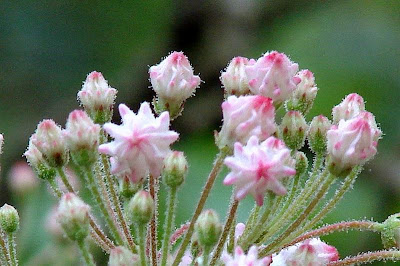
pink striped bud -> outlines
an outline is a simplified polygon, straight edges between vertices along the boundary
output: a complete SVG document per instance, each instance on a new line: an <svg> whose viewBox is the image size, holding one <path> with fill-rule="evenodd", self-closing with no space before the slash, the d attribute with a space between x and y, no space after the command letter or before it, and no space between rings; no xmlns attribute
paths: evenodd
<svg viewBox="0 0 400 266"><path fill-rule="evenodd" d="M271 266L283 266L281 265L290 266L306 265L319 266L324 266L331 262L335 261L339 259L339 255L337 250L335 247L328 245L317 238L312 238L314 239L309 239L295 245L282 250L278 254L273 256Z"/></svg>
<svg viewBox="0 0 400 266"><path fill-rule="evenodd" d="M244 57L234 57L231 61L225 70L226 71L221 73L220 80L224 87L225 93L228 96L234 95L237 96L245 95L250 93L250 91L247 76L245 71L245 67L254 64L256 60L252 59L250 60Z"/></svg>
<svg viewBox="0 0 400 266"><path fill-rule="evenodd" d="M295 89L300 80L299 78L295 76L298 70L298 64L292 62L285 54L272 51L259 58L254 65L246 66L246 72L249 83L250 89L253 94L260 95L271 98L276 106L279 105L290 97Z"/></svg>
<svg viewBox="0 0 400 266"><path fill-rule="evenodd" d="M348 120L353 118L360 114L361 112L365 111L365 106L363 98L359 95L355 93L354 93L347 95L343 101L338 105L334 107L332 111L333 121L334 124L338 124L341 119Z"/></svg>
<svg viewBox="0 0 400 266"><path fill-rule="evenodd" d="M243 144L247 142L251 136L255 136L262 140L264 140L273 134L276 130L275 119L275 109L271 99L260 95L256 96L242 96L238 97L234 96L230 96L227 100L222 103L223 119L223 125L217 137L217 142L219 147L222 148L226 146L232 147L235 142L239 142Z"/></svg>
<svg viewBox="0 0 400 266"><path fill-rule="evenodd" d="M196 89L200 84L201 81L199 76L193 74L193 70L187 57L181 52L173 52L165 58L160 64L150 67L149 72L152 86L157 95L157 99L155 104L155 108L159 114L163 111L169 111L172 118L174 118L180 114L182 110L184 101L193 95Z"/></svg>
<svg viewBox="0 0 400 266"><path fill-rule="evenodd" d="M318 89L316 86L314 76L312 72L308 70L301 70L295 77L300 79L301 81L297 86L290 99L286 102L286 106L287 110L292 110L299 111L303 114L307 114L312 107L314 100L316 97Z"/></svg>
<svg viewBox="0 0 400 266"><path fill-rule="evenodd" d="M377 153L377 141L381 135L381 131L377 126L373 115L368 112L362 112L357 116L349 120L340 120L339 125L337 126L333 126L327 133L327 150L329 157L329 168L332 174L339 176L344 176L348 174L354 166L364 163L372 158Z"/></svg>

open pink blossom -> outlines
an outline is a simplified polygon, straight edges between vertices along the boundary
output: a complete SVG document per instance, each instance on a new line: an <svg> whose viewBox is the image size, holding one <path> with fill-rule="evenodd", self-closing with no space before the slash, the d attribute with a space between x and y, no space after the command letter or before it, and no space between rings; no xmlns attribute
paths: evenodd
<svg viewBox="0 0 400 266"><path fill-rule="evenodd" d="M292 93L296 88L296 86L301 80L295 76L298 70L298 64L294 63L284 54L276 51L272 51L259 58L255 64L246 67L246 72L249 83L250 89L253 94L260 95L271 98L275 104L281 103L290 97Z"/></svg>
<svg viewBox="0 0 400 266"><path fill-rule="evenodd" d="M155 118L148 103L144 101L141 105L137 115L124 104L119 104L119 110L122 120L122 124L118 125L111 123L106 123L103 129L114 138L114 141L99 146L99 152L106 154L111 156L111 172L122 177L129 176L130 180L135 183L138 182L149 174L158 177L163 166L164 159L170 151L170 145L178 139L178 133L169 130L170 121L168 112L163 112L159 117Z"/></svg>
<svg viewBox="0 0 400 266"><path fill-rule="evenodd" d="M347 95L343 101L332 109L332 111L333 121L336 125L341 119L348 120L355 117L365 110L365 106L364 101L362 97L356 93L352 93L352 94Z"/></svg>
<svg viewBox="0 0 400 266"><path fill-rule="evenodd" d="M247 256L244 252L241 247L237 246L235 250L234 256L232 256L226 252L224 252L221 258L224 263L224 265L229 266L266 266L270 265L271 261L271 257L266 257L259 259L258 258L258 250L256 246L252 246L249 250Z"/></svg>
<svg viewBox="0 0 400 266"><path fill-rule="evenodd" d="M377 141L381 135L381 131L377 126L373 115L368 112L362 112L357 116L349 120L341 119L338 126L333 126L327 133L327 150L330 157L330 168L332 173L337 174L348 172L353 166L364 163L373 157L377 151Z"/></svg>
<svg viewBox="0 0 400 266"><path fill-rule="evenodd" d="M192 95L197 87L199 86L201 80L199 76L193 74L193 70L187 57L181 52L173 52L163 60L160 64L150 67L149 71L151 84L158 97L163 99L166 102L173 101L171 102L181 103Z"/></svg>
<svg viewBox="0 0 400 266"><path fill-rule="evenodd" d="M339 259L339 255L337 250L335 247L328 245L317 238L312 238L314 239L309 239L295 245L289 247L280 251L278 254L273 256L271 266L298 266L302 265L313 266L325 266L330 262L335 261Z"/></svg>
<svg viewBox="0 0 400 266"><path fill-rule="evenodd" d="M225 163L231 170L224 180L225 185L236 185L235 196L237 200L243 199L247 194L251 194L254 198L260 207L263 203L264 195L267 190L270 190L278 195L284 195L287 191L280 181L284 178L295 174L295 160L290 155L290 150L285 146L284 142L274 137L270 137L266 140L260 143L257 137L253 135L244 147L240 142L236 142L234 148L234 155L225 159Z"/></svg>
<svg viewBox="0 0 400 266"><path fill-rule="evenodd" d="M240 142L244 144L248 141L251 136L257 136L260 140L264 140L276 131L275 118L275 109L271 99L260 95L255 96L242 96L238 97L234 96L230 96L227 100L222 103L223 119L223 125L218 135L218 144L220 148L227 146L232 147L235 142Z"/></svg>

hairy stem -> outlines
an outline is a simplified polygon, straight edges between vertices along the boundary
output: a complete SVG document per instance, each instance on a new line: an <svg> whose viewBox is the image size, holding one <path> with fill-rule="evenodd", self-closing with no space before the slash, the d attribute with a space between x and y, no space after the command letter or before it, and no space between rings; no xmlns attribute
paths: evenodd
<svg viewBox="0 0 400 266"><path fill-rule="evenodd" d="M169 252L169 240L174 224L175 211L176 203L177 190L175 187L171 187L169 191L168 203L166 219L164 229L164 234L162 246L162 255L161 266L165 266L166 265Z"/></svg>
<svg viewBox="0 0 400 266"><path fill-rule="evenodd" d="M327 266L338 266L351 265L363 263L371 263L375 261L384 261L388 260L395 261L399 261L400 259L400 251L398 250L380 250L382 251L377 251L365 253L362 253L356 256L352 257L345 258L345 259L332 262L328 263Z"/></svg>
<svg viewBox="0 0 400 266"><path fill-rule="evenodd" d="M139 245L139 253L141 264L142 266L146 266L147 264L146 256L145 252L145 248L146 236L145 237L146 231L146 224L136 224L137 228L137 233Z"/></svg>
<svg viewBox="0 0 400 266"><path fill-rule="evenodd" d="M215 251L210 263L210 265L215 265L220 256L228 235L230 231L232 224L236 216L237 208L238 210L239 201L233 198L233 202L230 207L229 213L222 232L221 236L219 240Z"/></svg>
<svg viewBox="0 0 400 266"><path fill-rule="evenodd" d="M108 158L106 154L101 154L101 160L103 167L105 175L105 182L109 190L109 194L111 195L112 199L111 203L113 204L112 210L115 211L116 215L121 226L126 239L128 243L128 245L132 252L136 253L136 248L131 234L122 210L120 198L119 198L117 193L115 187L110 171L110 167ZM101 143L105 143L107 138L103 130L102 129L101 139Z"/></svg>
<svg viewBox="0 0 400 266"><path fill-rule="evenodd" d="M88 246L85 240L80 240L82 241L77 241L79 247L81 251L83 257L86 264L86 265L91 266L95 266L95 264L92 256L89 251Z"/></svg>
<svg viewBox="0 0 400 266"><path fill-rule="evenodd" d="M268 254L268 252L277 246L289 236L309 215L324 196L333 182L336 180L336 177L330 174L329 175L326 181L325 181L315 197L309 204L307 207L293 223L287 228L283 234L282 234L270 244L263 248L260 254L260 258Z"/></svg>
<svg viewBox="0 0 400 266"><path fill-rule="evenodd" d="M285 247L291 246L295 244L303 241L307 239L330 234L335 232L339 232L349 230L361 230L377 232L383 226L379 223L370 221L349 221L347 222L342 222L324 226L315 230L306 233L298 237L290 243L285 245Z"/></svg>
<svg viewBox="0 0 400 266"><path fill-rule="evenodd" d="M150 175L149 182L149 190L150 194L154 200L155 207L153 216L150 222L150 235L149 233L151 247L152 265L155 266L157 265L157 249L158 251L157 244L157 227L158 205L158 180L156 180L154 176Z"/></svg>
<svg viewBox="0 0 400 266"><path fill-rule="evenodd" d="M6 243L3 237L3 232L0 232L0 244L3 254L3 256L0 256L2 258L1 262L5 265L9 265L10 259L6 244ZM4 263L3 261L4 258Z"/></svg>
<svg viewBox="0 0 400 266"><path fill-rule="evenodd" d="M196 221L204 207L206 201L212 188L216 178L222 168L224 159L228 154L228 152L221 150L222 151L218 154L213 167L209 175L204 188L200 197L200 199L193 215L187 232L178 251L175 259L172 265L177 266L181 259L189 243L193 233L194 229L194 225Z"/></svg>
<svg viewBox="0 0 400 266"><path fill-rule="evenodd" d="M10 265L13 266L17 266L18 264L18 262L16 254L16 246L14 233L7 233L8 247L9 254L10 260Z"/></svg>

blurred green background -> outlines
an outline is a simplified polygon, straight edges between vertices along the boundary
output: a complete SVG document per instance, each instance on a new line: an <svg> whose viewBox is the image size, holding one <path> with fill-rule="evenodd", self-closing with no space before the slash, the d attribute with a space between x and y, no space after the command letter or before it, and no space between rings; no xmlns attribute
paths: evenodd
<svg viewBox="0 0 400 266"><path fill-rule="evenodd" d="M268 1L235 0L205 1L71 1L53 0L21 1L2 0L0 6L0 130L5 136L4 152L1 158L2 174L0 192L0 203L8 202L19 209L22 221L19 238L19 258L23 265L45 264L33 256L51 247L51 238L45 229L46 213L55 202L42 183L35 191L17 195L11 193L8 178L11 166L20 159L38 122L45 118L52 118L63 126L69 112L77 108L76 94L87 74L93 70L101 71L112 86L118 89L117 103L126 103L135 111L141 101L152 101L153 94L148 81L148 67L159 62L161 58L174 50L183 50L204 82L198 90L195 97L188 100L183 116L173 122L173 128L181 134L180 142L174 147L186 152L190 165L190 174L180 194L178 224L189 219L217 150L213 143L213 130L217 130L221 123L220 104L224 96L219 80L220 72L232 57L239 55L255 59L268 50L277 50L287 54L304 69L313 71L320 90L313 109L307 118L311 120L313 116L321 113L329 116L334 105L339 103L344 96L352 92L360 93L367 102L367 109L374 113L385 135L379 144L379 152L375 159L367 165L353 189L325 222L365 218L383 222L389 214L399 212L400 179L399 175L400 141L400 1L371 0L349 1L272 0ZM351 231L323 238L338 248L342 257L363 251L381 249L379 235ZM231 188L221 186L221 175L207 205L215 209L223 216L226 212ZM240 207L239 219L244 220L252 205L252 200L248 199ZM75 258L63 265L73 265ZM120 121L117 113L114 121Z"/></svg>

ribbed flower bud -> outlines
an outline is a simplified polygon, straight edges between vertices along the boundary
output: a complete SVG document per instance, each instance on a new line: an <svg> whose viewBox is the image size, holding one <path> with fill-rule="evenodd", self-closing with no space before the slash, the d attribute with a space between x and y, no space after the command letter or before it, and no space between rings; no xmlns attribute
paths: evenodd
<svg viewBox="0 0 400 266"><path fill-rule="evenodd" d="M47 119L39 123L36 131L34 135L32 135L31 140L32 142L42 154L44 161L51 167L57 168L65 165L68 161L68 151L63 137L61 128L51 119Z"/></svg>
<svg viewBox="0 0 400 266"><path fill-rule="evenodd" d="M295 89L300 80L299 78L295 76L298 71L298 64L292 62L285 54L272 51L259 58L255 64L246 67L245 71L248 79L251 92L256 95L262 95L271 98L276 106L278 106L290 97Z"/></svg>
<svg viewBox="0 0 400 266"><path fill-rule="evenodd" d="M331 262L335 261L339 259L339 255L337 250L335 247L328 245L317 238L312 238L314 239L309 239L295 245L289 247L280 251L278 254L273 256L271 266L296 266L301 265L324 266Z"/></svg>
<svg viewBox="0 0 400 266"><path fill-rule="evenodd" d="M99 139L100 127L98 124L94 124L93 122L85 112L81 110L75 110L69 114L66 125L66 129L62 131L67 146L71 152L71 156L75 163L79 165L89 166L96 162L97 156L98 155L97 151L99 143Z"/></svg>
<svg viewBox="0 0 400 266"><path fill-rule="evenodd" d="M197 234L200 245L207 247L213 247L217 242L219 238L222 231L222 226L219 220L218 216L216 212L212 210L204 210L200 215L197 220L195 224L195 230Z"/></svg>
<svg viewBox="0 0 400 266"><path fill-rule="evenodd" d="M196 89L200 84L201 81L199 76L193 74L193 70L187 57L181 52L173 52L165 58L160 64L150 67L149 72L152 86L157 95L154 106L158 114L164 111L169 111L171 118L175 118L180 115L185 100L193 95Z"/></svg>
<svg viewBox="0 0 400 266"><path fill-rule="evenodd" d="M234 143L237 142L244 144L249 140L251 136L257 136L261 141L266 139L274 133L276 129L275 120L275 109L271 99L263 96L258 95L256 96L239 96L241 97L232 96L228 97L227 100L222 103L223 119L223 124L221 130L216 137L216 141L220 150L226 146L233 147Z"/></svg>
<svg viewBox="0 0 400 266"><path fill-rule="evenodd" d="M64 231L71 240L76 241L81 241L86 238L89 232L89 215L90 207L79 198L79 197L72 193L67 193L62 196L57 211L58 214L57 219L61 225Z"/></svg>
<svg viewBox="0 0 400 266"><path fill-rule="evenodd" d="M125 247L121 246L117 246L111 250L109 260L109 266L134 266L139 265L140 261L138 256L134 254L129 250Z"/></svg>
<svg viewBox="0 0 400 266"><path fill-rule="evenodd" d="M388 249L392 248L396 248L400 249L400 213L398 213L392 215L388 217L386 221L382 224L381 235L382 240L384 247Z"/></svg>
<svg viewBox="0 0 400 266"><path fill-rule="evenodd" d="M6 204L4 204L0 209L0 224L3 231L7 233L13 233L17 231L19 227L19 216L17 211L13 206Z"/></svg>
<svg viewBox="0 0 400 266"><path fill-rule="evenodd" d="M303 147L306 136L306 133L308 129L308 126L302 114L298 111L290 111L285 114L282 120L280 127L285 144L292 150L298 150Z"/></svg>
<svg viewBox="0 0 400 266"><path fill-rule="evenodd" d="M55 169L48 167L46 163L43 158L42 154L32 142L32 138L33 140L35 137L35 133L30 139L29 144L27 150L24 154L27 160L30 165L35 171L40 179L46 180L50 180L56 177L56 173Z"/></svg>
<svg viewBox="0 0 400 266"><path fill-rule="evenodd" d="M162 174L163 180L166 185L172 188L175 188L181 185L184 181L186 177L188 168L188 164L183 152L176 151L172 151L164 160L164 168Z"/></svg>
<svg viewBox="0 0 400 266"><path fill-rule="evenodd" d="M314 76L312 72L308 70L302 70L295 76L302 80L297 86L295 90L292 95L286 103L286 107L288 111L293 110L298 111L305 115L312 107L314 100L316 97L318 89L316 86Z"/></svg>
<svg viewBox="0 0 400 266"><path fill-rule="evenodd" d="M296 175L299 176L303 175L307 170L308 168L308 159L304 153L302 152L296 152L295 157L296 163L295 167L296 171Z"/></svg>
<svg viewBox="0 0 400 266"><path fill-rule="evenodd" d="M112 117L113 111L113 107L117 92L117 90L109 86L107 81L100 72L92 71L94 72L89 73L81 89L78 93L78 98L80 102L84 107L86 111L95 123L99 124L103 124L110 121Z"/></svg>
<svg viewBox="0 0 400 266"><path fill-rule="evenodd" d="M327 150L329 157L328 166L331 173L337 176L346 176L354 166L364 163L372 158L377 153L377 141L381 135L381 131L377 126L373 115L368 112L361 112L358 116L348 120L341 119L338 126L333 126L327 133Z"/></svg>
<svg viewBox="0 0 400 266"><path fill-rule="evenodd" d="M250 91L247 76L245 71L245 67L251 65L255 63L255 59L248 59L244 57L234 57L231 61L225 70L226 71L221 73L220 79L225 91L225 95L228 96L234 95L239 96L245 95L250 93Z"/></svg>
<svg viewBox="0 0 400 266"><path fill-rule="evenodd" d="M153 216L154 212L154 201L150 194L146 191L141 191L137 192L134 197L130 200L127 210L128 215L133 222L140 224L146 224L150 221Z"/></svg>
<svg viewBox="0 0 400 266"><path fill-rule="evenodd" d="M365 106L363 98L359 95L355 93L354 93L347 95L343 101L338 105L334 107L332 111L333 121L334 124L338 124L340 120L345 119L343 120L348 120L353 118L360 114L361 112L365 111Z"/></svg>
<svg viewBox="0 0 400 266"><path fill-rule="evenodd" d="M326 141L327 143L326 135L327 131L332 127L331 123L328 118L322 115L321 115L314 117L310 125L307 138L308 138L308 142L310 147L313 152L317 154L321 154L325 153L326 149Z"/></svg>

